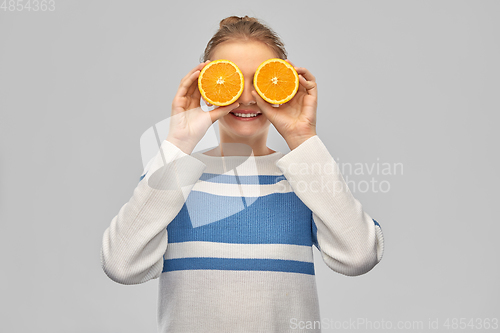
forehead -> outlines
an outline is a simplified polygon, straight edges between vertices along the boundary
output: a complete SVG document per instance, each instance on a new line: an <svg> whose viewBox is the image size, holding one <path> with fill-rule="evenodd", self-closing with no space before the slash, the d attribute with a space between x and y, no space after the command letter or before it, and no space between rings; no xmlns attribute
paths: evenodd
<svg viewBox="0 0 500 333"><path fill-rule="evenodd" d="M277 56L273 50L264 43L256 41L231 41L227 42L224 42L220 44L215 48L210 60L226 59L235 63L243 72L248 71L255 71L260 64L266 60L272 58L276 58Z"/></svg>

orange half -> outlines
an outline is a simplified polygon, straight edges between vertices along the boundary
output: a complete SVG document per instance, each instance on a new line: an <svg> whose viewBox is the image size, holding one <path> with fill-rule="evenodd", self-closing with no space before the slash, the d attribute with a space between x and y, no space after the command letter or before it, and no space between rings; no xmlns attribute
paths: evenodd
<svg viewBox="0 0 500 333"><path fill-rule="evenodd" d="M244 79L241 70L232 61L222 59L213 61L204 66L198 78L198 84L199 90L202 96L208 103L219 106L224 106L232 104L239 98L243 91L244 85Z"/></svg>
<svg viewBox="0 0 500 333"><path fill-rule="evenodd" d="M267 102L273 104L284 104L293 98L298 91L299 83L299 77L294 67L284 60L277 58L273 58L265 61L259 66L254 76L253 84L258 94Z"/></svg>

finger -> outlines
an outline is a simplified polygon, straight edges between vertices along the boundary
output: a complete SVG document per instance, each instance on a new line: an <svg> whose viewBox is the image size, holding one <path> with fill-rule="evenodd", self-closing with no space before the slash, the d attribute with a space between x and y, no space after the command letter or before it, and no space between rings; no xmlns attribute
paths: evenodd
<svg viewBox="0 0 500 333"><path fill-rule="evenodd" d="M193 75L195 75L197 79L197 77L201 71L208 62L207 60L206 62L202 63L199 64L190 71L181 81L179 87L186 86L190 86L190 82L194 81L193 80Z"/></svg>
<svg viewBox="0 0 500 333"><path fill-rule="evenodd" d="M307 81L303 76L299 76L299 82L302 87L304 87L308 95L317 96L317 85L315 81Z"/></svg>
<svg viewBox="0 0 500 333"><path fill-rule="evenodd" d="M201 63L199 64L195 67L181 80L181 85L182 83L182 82L189 79L192 75L194 73L198 71L201 71L203 68L207 63L206 61L205 63Z"/></svg>
<svg viewBox="0 0 500 333"><path fill-rule="evenodd" d="M310 71L305 68L299 67L297 67L296 70L299 75L299 82L300 84L305 90L309 95L317 96L317 87L316 78L310 72Z"/></svg>
<svg viewBox="0 0 500 333"><path fill-rule="evenodd" d="M263 99L262 98L255 90L252 90L251 93L255 99L256 102L259 108L266 117L273 123L275 117L277 112L278 112L275 107L274 107Z"/></svg>
<svg viewBox="0 0 500 333"><path fill-rule="evenodd" d="M180 84L177 92L176 97L185 97L192 86L196 86L194 84L198 78L200 73L200 70L196 70L188 76L187 76L182 80ZM193 91L194 93L194 88Z"/></svg>
<svg viewBox="0 0 500 333"><path fill-rule="evenodd" d="M226 115L230 112L238 107L239 107L239 103L235 103L228 105L219 107L209 112L211 118L212 124L220 118Z"/></svg>
<svg viewBox="0 0 500 333"><path fill-rule="evenodd" d="M198 81L196 78L189 87L186 94L188 96L192 96L190 95L196 94L197 91L199 95ZM197 79L199 76L198 74L198 76Z"/></svg>
<svg viewBox="0 0 500 333"><path fill-rule="evenodd" d="M198 77L199 77L202 70L210 61L208 60L199 64L194 68L182 79L180 84L179 85L178 93L177 95L181 97L194 93L196 88L195 81L197 81Z"/></svg>
<svg viewBox="0 0 500 333"><path fill-rule="evenodd" d="M193 98L198 99L201 97L201 94L198 87L198 81L199 73L196 78L193 81L187 90L185 96L193 96ZM209 60L208 60L203 63L199 64L195 69L199 69L196 72L199 70L201 74L201 71L204 67L206 65L211 61Z"/></svg>
<svg viewBox="0 0 500 333"><path fill-rule="evenodd" d="M298 68L295 68L298 74L303 76L303 77L309 81L316 81L316 78L310 72L310 71L305 68L301 67L296 67Z"/></svg>

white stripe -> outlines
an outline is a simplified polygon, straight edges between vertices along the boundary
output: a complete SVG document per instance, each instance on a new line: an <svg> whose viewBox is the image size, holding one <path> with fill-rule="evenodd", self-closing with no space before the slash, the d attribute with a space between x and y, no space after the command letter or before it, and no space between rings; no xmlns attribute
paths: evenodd
<svg viewBox="0 0 500 333"><path fill-rule="evenodd" d="M248 244L222 243L198 241L187 241L189 242L169 243L164 257L166 259L188 258L195 257L233 258L244 259L273 259L292 260L306 262L313 262L313 256L312 247L310 246L283 244Z"/></svg>
<svg viewBox="0 0 500 333"><path fill-rule="evenodd" d="M274 193L283 193L294 192L287 180L284 179L275 184L268 184L264 185L258 184L232 184L208 182L199 180L192 189L194 191L199 191L215 195L235 197L258 197L268 195Z"/></svg>
<svg viewBox="0 0 500 333"><path fill-rule="evenodd" d="M272 155L254 156L234 156L218 157L210 156L200 153L193 154L192 156L198 159L206 165L205 173L223 174L234 175L234 170L236 169L238 175L244 176L255 175L283 175L282 171L276 166L276 161L283 157L283 153L278 152Z"/></svg>

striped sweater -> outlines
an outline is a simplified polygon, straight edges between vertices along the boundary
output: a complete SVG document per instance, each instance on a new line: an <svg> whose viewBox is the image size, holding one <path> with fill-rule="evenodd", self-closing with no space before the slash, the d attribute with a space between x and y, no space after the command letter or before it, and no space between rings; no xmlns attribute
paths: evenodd
<svg viewBox="0 0 500 333"><path fill-rule="evenodd" d="M318 136L314 136L286 155L279 152L263 156L237 156L217 157L196 153L188 156L168 141L164 141L158 153L147 166L130 200L120 210L104 233L101 253L102 267L111 280L124 284L137 284L159 277L158 332L283 332L295 331L292 324L301 321L320 321L319 309L315 278L312 246L317 246L326 265L336 272L351 276L366 273L381 260L383 252L383 237L380 225L365 212L349 190L334 160Z"/></svg>

